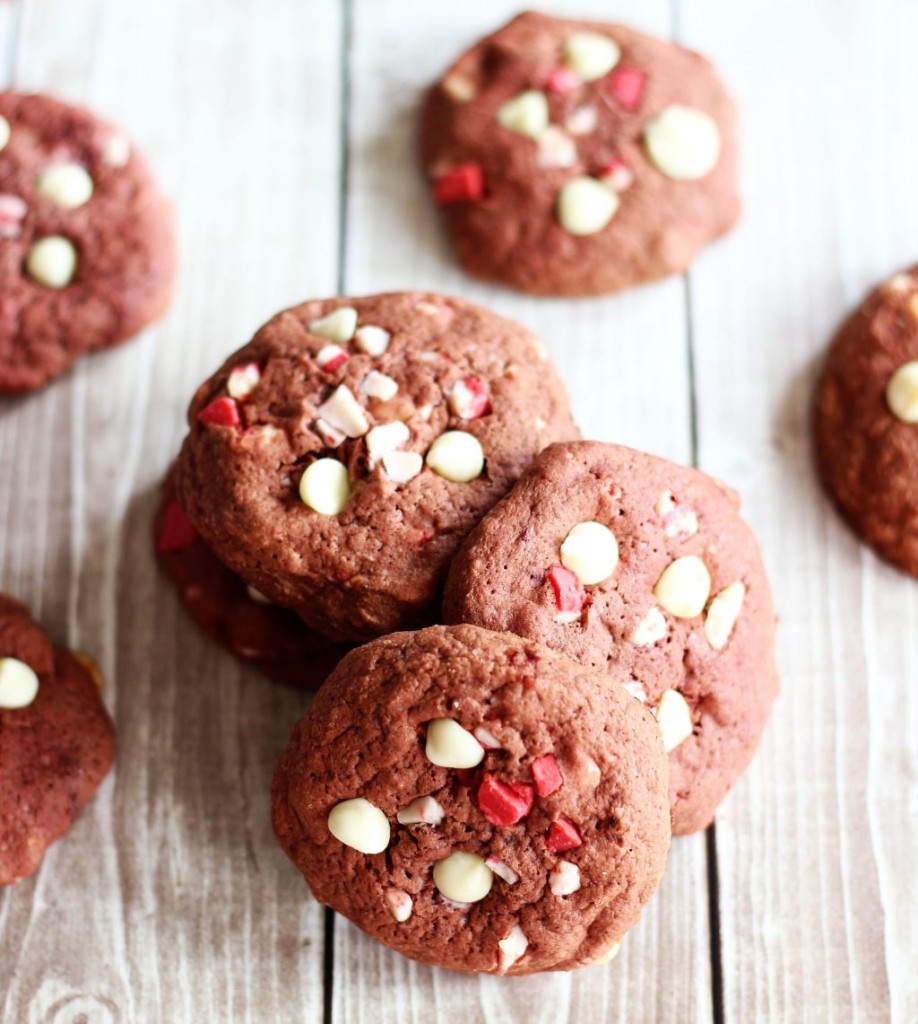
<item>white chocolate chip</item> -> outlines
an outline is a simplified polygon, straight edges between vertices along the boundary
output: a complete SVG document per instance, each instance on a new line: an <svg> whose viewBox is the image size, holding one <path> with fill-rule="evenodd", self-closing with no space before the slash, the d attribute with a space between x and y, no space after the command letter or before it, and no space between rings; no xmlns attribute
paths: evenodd
<svg viewBox="0 0 918 1024"><path fill-rule="evenodd" d="M115 168L123 168L128 164L131 154L131 142L124 134L117 133L110 136L104 144L102 156L104 162L108 165Z"/></svg>
<svg viewBox="0 0 918 1024"><path fill-rule="evenodd" d="M636 680L622 684L626 691L645 705L648 701L648 697L644 684Z"/></svg>
<svg viewBox="0 0 918 1024"><path fill-rule="evenodd" d="M320 458L307 467L300 480L299 493L304 504L321 514L331 516L339 514L347 504L350 494L350 486L347 469L340 461L330 458Z"/></svg>
<svg viewBox="0 0 918 1024"><path fill-rule="evenodd" d="M476 96L476 88L474 82L467 76L457 72L453 72L445 77L441 84L443 90L454 102L468 102Z"/></svg>
<svg viewBox="0 0 918 1024"><path fill-rule="evenodd" d="M13 657L0 658L0 710L12 710L24 708L33 703L39 690L39 678L30 666Z"/></svg>
<svg viewBox="0 0 918 1024"><path fill-rule="evenodd" d="M505 862L494 856L489 856L485 861L486 864L494 874L508 884L513 885L517 884L519 880L519 875L510 867Z"/></svg>
<svg viewBox="0 0 918 1024"><path fill-rule="evenodd" d="M338 803L329 814L327 824L332 835L342 843L364 854L377 854L386 849L390 840L390 825L385 815L381 810L364 798L355 798Z"/></svg>
<svg viewBox="0 0 918 1024"><path fill-rule="evenodd" d="M410 438L410 430L402 421L393 421L373 428L366 436L366 442L372 468L378 458L403 446Z"/></svg>
<svg viewBox="0 0 918 1024"><path fill-rule="evenodd" d="M436 799L429 795L417 798L396 814L399 824L422 824L439 825L444 817L445 813L443 808Z"/></svg>
<svg viewBox="0 0 918 1024"><path fill-rule="evenodd" d="M654 713L657 720L663 741L664 748L668 753L676 748L693 735L693 724L691 711L685 699L678 690L668 689L661 695Z"/></svg>
<svg viewBox="0 0 918 1024"><path fill-rule="evenodd" d="M613 533L604 525L594 521L580 522L570 530L560 548L561 563L564 567L575 573L582 584L586 586L598 584L609 578L617 566L619 557L618 542Z"/></svg>
<svg viewBox="0 0 918 1024"><path fill-rule="evenodd" d="M227 391L230 397L238 401L244 401L248 399L260 382L261 374L258 364L254 363L249 363L235 367L230 373L227 380Z"/></svg>
<svg viewBox="0 0 918 1024"><path fill-rule="evenodd" d="M360 391L370 397L383 401L387 401L394 397L399 389L398 383L391 377L373 369L360 384Z"/></svg>
<svg viewBox="0 0 918 1024"><path fill-rule="evenodd" d="M592 177L575 177L564 185L559 195L557 205L557 214L561 226L572 235L583 236L594 234L605 228L613 218L619 207L619 199L617 193L606 185Z"/></svg>
<svg viewBox="0 0 918 1024"><path fill-rule="evenodd" d="M525 953L528 947L528 940L518 923L513 925L509 933L498 942L499 956L499 970L506 973Z"/></svg>
<svg viewBox="0 0 918 1024"><path fill-rule="evenodd" d="M478 726L474 731L474 736L483 747L487 750L501 749L501 744L492 732L483 726Z"/></svg>
<svg viewBox="0 0 918 1024"><path fill-rule="evenodd" d="M905 423L913 424L918 422L918 361L909 361L898 367L888 380L885 392L886 401L890 410L897 419Z"/></svg>
<svg viewBox="0 0 918 1024"><path fill-rule="evenodd" d="M709 597L711 586L710 575L704 562L698 556L685 556L670 563L660 577L654 589L654 594L661 607L677 618L688 619L700 615Z"/></svg>
<svg viewBox="0 0 918 1024"><path fill-rule="evenodd" d="M905 304L905 308L907 312L913 320L918 321L918 294L913 294L908 297Z"/></svg>
<svg viewBox="0 0 918 1024"><path fill-rule="evenodd" d="M497 110L497 120L504 128L528 137L537 138L549 124L549 114L547 98L543 93L536 90L528 90L505 102Z"/></svg>
<svg viewBox="0 0 918 1024"><path fill-rule="evenodd" d="M445 898L461 903L471 903L479 901L489 894L493 884L493 874L479 855L457 851L433 865L433 882Z"/></svg>
<svg viewBox="0 0 918 1024"><path fill-rule="evenodd" d="M538 166L545 168L566 168L571 167L577 162L577 148L573 140L567 133L557 126L549 125L538 137L537 142L538 146L537 159Z"/></svg>
<svg viewBox="0 0 918 1024"><path fill-rule="evenodd" d="M387 476L395 483L406 483L412 480L423 470L423 460L420 454L415 452L391 451L383 454L381 461Z"/></svg>
<svg viewBox="0 0 918 1024"><path fill-rule="evenodd" d="M346 435L341 431L334 427L322 418L318 418L315 425L315 429L317 430L326 446L334 448L339 446L346 439Z"/></svg>
<svg viewBox="0 0 918 1024"><path fill-rule="evenodd" d="M349 355L341 346L335 343L330 343L319 350L315 357L316 364L321 368L331 371L337 369L350 359Z"/></svg>
<svg viewBox="0 0 918 1024"><path fill-rule="evenodd" d="M256 603L260 604L269 605L273 603L270 599L266 597L263 593L254 587L249 585L246 589L249 598Z"/></svg>
<svg viewBox="0 0 918 1024"><path fill-rule="evenodd" d="M471 733L451 719L435 719L428 724L425 751L427 757L433 764L444 767L465 769L477 766L484 759L484 749Z"/></svg>
<svg viewBox="0 0 918 1024"><path fill-rule="evenodd" d="M340 385L324 403L318 407L317 411L320 417L350 438L360 437L367 433L369 426L364 410L351 391L346 385Z"/></svg>
<svg viewBox="0 0 918 1024"><path fill-rule="evenodd" d="M86 169L75 162L65 162L52 165L38 177L36 187L38 194L56 205L65 209L74 209L86 204L93 194L93 181Z"/></svg>
<svg viewBox="0 0 918 1024"><path fill-rule="evenodd" d="M47 236L34 243L31 247L26 258L26 268L30 276L38 283L52 289L62 289L71 282L76 272L78 260L76 249L70 240L62 236Z"/></svg>
<svg viewBox="0 0 918 1024"><path fill-rule="evenodd" d="M557 896L566 896L578 891L581 887L580 869L576 864L559 859L549 873L549 886L553 894Z"/></svg>
<svg viewBox="0 0 918 1024"><path fill-rule="evenodd" d="M620 57L620 47L609 37L601 34L587 31L577 31L568 36L564 49L564 61L584 82L591 82L603 77L618 64Z"/></svg>
<svg viewBox="0 0 918 1024"><path fill-rule="evenodd" d="M590 105L584 105L573 110L568 116L565 122L565 126L572 135L579 136L590 134L597 128L599 119L597 109Z"/></svg>
<svg viewBox="0 0 918 1024"><path fill-rule="evenodd" d="M720 133L716 122L707 114L699 110L680 105L672 105L667 107L644 127L644 142L650 159L663 174L674 180L694 180L702 178L712 171L718 160L720 152Z"/></svg>
<svg viewBox="0 0 918 1024"><path fill-rule="evenodd" d="M356 309L349 307L341 307L324 316L308 324L310 332L333 342L340 343L346 343L354 336L358 317Z"/></svg>
<svg viewBox="0 0 918 1024"><path fill-rule="evenodd" d="M394 887L391 887L386 890L385 896L391 912L395 920L399 923L403 923L411 917L413 909L413 902L410 896L403 891Z"/></svg>
<svg viewBox="0 0 918 1024"><path fill-rule="evenodd" d="M616 942L607 950L596 958L592 963L592 965L602 965L611 962L619 954L621 947L621 942Z"/></svg>
<svg viewBox="0 0 918 1024"><path fill-rule="evenodd" d="M354 341L357 348L361 351L372 356L379 356L385 353L391 341L391 333L380 327L372 325L365 325L357 329L354 334Z"/></svg>
<svg viewBox="0 0 918 1024"><path fill-rule="evenodd" d="M668 625L665 617L658 607L652 606L632 631L628 640L635 646L641 647L652 645L666 637L668 630Z"/></svg>
<svg viewBox="0 0 918 1024"><path fill-rule="evenodd" d="M705 617L704 632L709 645L716 650L720 650L727 644L743 606L747 588L742 582L737 581L719 592L710 603Z"/></svg>
<svg viewBox="0 0 918 1024"><path fill-rule="evenodd" d="M11 136L11 127L6 118L0 116L0 152L5 148L9 141Z"/></svg>
<svg viewBox="0 0 918 1024"><path fill-rule="evenodd" d="M426 463L438 475L453 482L469 482L479 477L484 467L484 453L480 443L474 435L463 431L447 431L435 439L427 453Z"/></svg>

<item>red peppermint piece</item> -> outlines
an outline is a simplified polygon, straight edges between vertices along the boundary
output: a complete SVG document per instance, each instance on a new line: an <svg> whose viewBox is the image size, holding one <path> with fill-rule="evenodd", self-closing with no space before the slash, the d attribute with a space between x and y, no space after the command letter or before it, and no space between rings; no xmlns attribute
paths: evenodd
<svg viewBox="0 0 918 1024"><path fill-rule="evenodd" d="M20 197L10 194L0 194L0 237L13 239L19 237L23 221L27 212L27 205Z"/></svg>
<svg viewBox="0 0 918 1024"><path fill-rule="evenodd" d="M645 72L635 68L618 66L609 75L608 82L609 88L613 96L622 107L629 111L634 111L638 108L644 88L647 76Z"/></svg>
<svg viewBox="0 0 918 1024"><path fill-rule="evenodd" d="M534 760L531 766L536 792L539 797L546 797L559 789L563 784L564 780L556 759L553 754L547 754Z"/></svg>
<svg viewBox="0 0 918 1024"><path fill-rule="evenodd" d="M162 526L157 543L158 550L163 553L177 551L193 544L199 535L179 504L176 500L172 500L167 506L164 513Z"/></svg>
<svg viewBox="0 0 918 1024"><path fill-rule="evenodd" d="M209 424L238 427L242 424L237 403L231 397L221 397L214 400L202 409L197 416L198 421L203 424Z"/></svg>
<svg viewBox="0 0 918 1024"><path fill-rule="evenodd" d="M559 66L552 70L545 82L545 90L552 93L561 94L571 91L580 84L580 80L573 70L565 66Z"/></svg>
<svg viewBox="0 0 918 1024"><path fill-rule="evenodd" d="M484 180L481 165L474 163L459 164L438 178L434 185L434 199L441 206L463 201L478 201L484 196Z"/></svg>
<svg viewBox="0 0 918 1024"><path fill-rule="evenodd" d="M534 801L533 787L525 784L517 783L503 783L486 771L478 791L478 805L487 820L496 826L505 826L514 824L526 816L531 809Z"/></svg>
<svg viewBox="0 0 918 1024"><path fill-rule="evenodd" d="M582 838L575 824L566 817L561 816L551 824L546 842L546 846L550 852L557 854L582 846Z"/></svg>
<svg viewBox="0 0 918 1024"><path fill-rule="evenodd" d="M620 193L626 191L634 181L634 174L624 161L618 157L614 158L600 170L597 176L605 183Z"/></svg>
<svg viewBox="0 0 918 1024"><path fill-rule="evenodd" d="M555 565L549 568L547 576L554 592L556 604L559 611L568 612L581 612L586 599L586 594L576 574L561 565Z"/></svg>
<svg viewBox="0 0 918 1024"><path fill-rule="evenodd" d="M490 411L490 397L488 384L479 377L475 376L470 376L457 382L449 394L449 406L454 413L464 420L471 420L479 418Z"/></svg>
<svg viewBox="0 0 918 1024"><path fill-rule="evenodd" d="M227 382L227 390L230 397L239 401L246 401L258 385L261 377L261 371L259 365L253 362L237 366L230 372Z"/></svg>

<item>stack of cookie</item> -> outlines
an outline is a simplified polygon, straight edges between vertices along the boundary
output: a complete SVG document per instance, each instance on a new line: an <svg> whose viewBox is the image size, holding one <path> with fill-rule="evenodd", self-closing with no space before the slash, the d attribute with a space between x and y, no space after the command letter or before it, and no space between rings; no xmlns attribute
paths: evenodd
<svg viewBox="0 0 918 1024"><path fill-rule="evenodd" d="M285 681L314 688L349 646L294 733L274 775L273 812L278 838L317 896L381 941L421 961L465 970L517 975L608 960L659 884L671 835L703 828L753 754L776 692L773 608L758 548L730 490L702 473L618 446L578 440L563 387L541 343L522 327L459 300L425 292L313 301L278 314L196 391L189 410L190 430L164 493L155 531L158 553L199 623L238 654Z"/></svg>

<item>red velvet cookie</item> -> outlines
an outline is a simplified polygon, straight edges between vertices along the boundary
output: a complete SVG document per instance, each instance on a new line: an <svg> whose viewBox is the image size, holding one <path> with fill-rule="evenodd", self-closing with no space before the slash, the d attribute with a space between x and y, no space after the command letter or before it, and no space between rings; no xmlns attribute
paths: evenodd
<svg viewBox="0 0 918 1024"><path fill-rule="evenodd" d="M171 214L146 165L122 132L81 108L69 106L45 96L0 92L0 394L22 392L41 387L86 353L112 346L134 335L164 311L170 298L175 264Z"/></svg>
<svg viewBox="0 0 918 1024"><path fill-rule="evenodd" d="M113 726L100 697L98 670L85 655L56 649L20 603L0 594L0 886L13 884L35 873L48 846L63 835L94 794L113 763L115 746Z"/></svg>
<svg viewBox="0 0 918 1024"><path fill-rule="evenodd" d="M279 842L306 878L316 898L347 916L374 938L416 960L461 971L512 974L568 969L608 959L657 887L664 865L670 836L666 759L655 723L647 710L609 679L529 640L466 626L438 627L383 637L347 655L318 694L309 714L297 725L275 772L272 813Z"/></svg>
<svg viewBox="0 0 918 1024"><path fill-rule="evenodd" d="M429 93L422 114L420 137L422 160L464 266L470 274L538 294L581 295L610 292L686 269L706 244L729 229L738 218L734 108L710 64L698 54L618 25L559 19L527 12L465 52Z"/></svg>
<svg viewBox="0 0 918 1024"><path fill-rule="evenodd" d="M756 538L739 515L737 496L705 473L622 447L595 442L552 445L532 465L508 496L482 521L453 562L445 591L445 621L464 621L533 638L593 668L610 670L627 679L632 693L655 711L670 758L670 787L674 833L688 833L709 825L717 806L753 757L779 686L774 651L776 617Z"/></svg>
<svg viewBox="0 0 918 1024"><path fill-rule="evenodd" d="M175 587L184 606L199 627L213 640L241 660L252 665L273 679L290 686L313 690L319 687L349 647L329 640L309 629L294 612L271 603L225 566L206 545L185 515L175 495L173 470L164 481L154 523L154 549L158 563Z"/></svg>
<svg viewBox="0 0 918 1024"><path fill-rule="evenodd" d="M813 426L818 472L844 517L860 537L886 559L912 575L918 576L918 266L896 275L870 293L837 332L831 344L815 397Z"/></svg>
<svg viewBox="0 0 918 1024"><path fill-rule="evenodd" d="M197 391L189 412L190 431L178 460L178 493L190 520L220 560L274 602L294 609L310 627L335 640L358 640L417 622L435 603L450 560L473 525L505 493L537 452L552 441L576 436L563 387L538 340L521 326L463 301L422 293L395 293L364 298L313 301L278 314Z"/></svg>

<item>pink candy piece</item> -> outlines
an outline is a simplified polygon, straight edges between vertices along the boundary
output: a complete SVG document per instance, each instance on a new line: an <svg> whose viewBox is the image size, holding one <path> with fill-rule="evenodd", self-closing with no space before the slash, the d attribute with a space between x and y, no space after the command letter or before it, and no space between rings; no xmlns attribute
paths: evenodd
<svg viewBox="0 0 918 1024"><path fill-rule="evenodd" d="M608 80L608 86L612 95L625 110L634 111L639 107L647 76L646 73L636 68L618 66L610 74Z"/></svg>
<svg viewBox="0 0 918 1024"><path fill-rule="evenodd" d="M334 372L346 363L350 357L346 351L336 344L330 344L323 347L318 353L315 358L319 367L327 372Z"/></svg>
<svg viewBox="0 0 918 1024"><path fill-rule="evenodd" d="M572 90L581 84L579 78L573 70L565 66L558 66L549 74L545 82L545 90L552 93L561 94L568 92Z"/></svg>
<svg viewBox="0 0 918 1024"><path fill-rule="evenodd" d="M20 197L9 194L0 194L0 237L11 239L18 238L21 233L22 222L27 212L27 205Z"/></svg>
<svg viewBox="0 0 918 1024"><path fill-rule="evenodd" d="M600 170L597 177L616 191L620 193L626 191L634 181L634 174L624 161L616 157Z"/></svg>
<svg viewBox="0 0 918 1024"><path fill-rule="evenodd" d="M546 754L533 761L531 769L536 790L539 797L546 797L563 787L564 780L556 759L553 754Z"/></svg>
<svg viewBox="0 0 918 1024"><path fill-rule="evenodd" d="M455 383L449 395L449 405L454 414L467 421L479 418L490 411L490 396L487 383L477 376L470 376Z"/></svg>
<svg viewBox="0 0 918 1024"><path fill-rule="evenodd" d="M561 565L555 565L550 567L547 573L547 578L553 589L556 605L560 612L579 616L586 599L586 594L576 574Z"/></svg>

